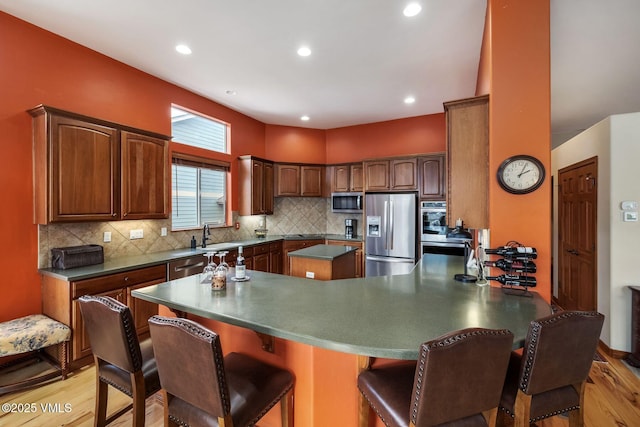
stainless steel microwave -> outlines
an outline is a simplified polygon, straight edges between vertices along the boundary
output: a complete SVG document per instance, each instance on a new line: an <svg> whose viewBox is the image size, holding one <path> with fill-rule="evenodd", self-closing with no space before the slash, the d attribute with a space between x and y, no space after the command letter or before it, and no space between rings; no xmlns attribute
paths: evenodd
<svg viewBox="0 0 640 427"><path fill-rule="evenodd" d="M363 197L361 193L332 193L331 198L331 204L332 212L343 213L361 213L363 205Z"/></svg>

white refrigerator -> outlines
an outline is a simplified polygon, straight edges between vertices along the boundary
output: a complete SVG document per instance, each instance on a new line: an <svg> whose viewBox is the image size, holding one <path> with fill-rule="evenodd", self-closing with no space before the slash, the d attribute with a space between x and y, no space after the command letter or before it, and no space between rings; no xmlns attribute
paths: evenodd
<svg viewBox="0 0 640 427"><path fill-rule="evenodd" d="M366 193L365 198L365 277L405 274L412 270L417 260L416 256L417 252L417 193Z"/></svg>

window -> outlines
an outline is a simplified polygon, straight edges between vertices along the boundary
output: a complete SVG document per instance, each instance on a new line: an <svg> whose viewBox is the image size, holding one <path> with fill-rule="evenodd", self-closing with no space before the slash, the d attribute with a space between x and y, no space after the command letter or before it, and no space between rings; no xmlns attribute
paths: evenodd
<svg viewBox="0 0 640 427"><path fill-rule="evenodd" d="M228 153L228 145L227 140L228 128L228 124L187 111L178 107L172 106L171 110L172 132L173 141L192 146L222 153Z"/></svg>
<svg viewBox="0 0 640 427"><path fill-rule="evenodd" d="M198 228L206 224L217 226L227 226L227 183L230 167L230 163L226 162L174 152L172 162L172 231ZM228 125L224 123L195 114L176 107L171 107L173 140L180 143L213 151L226 153L227 149Z"/></svg>

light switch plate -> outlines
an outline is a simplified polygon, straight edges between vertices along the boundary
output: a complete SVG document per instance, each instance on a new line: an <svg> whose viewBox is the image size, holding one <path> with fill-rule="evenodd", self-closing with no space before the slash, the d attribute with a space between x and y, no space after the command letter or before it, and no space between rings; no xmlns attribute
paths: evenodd
<svg viewBox="0 0 640 427"><path fill-rule="evenodd" d="M623 221L626 222L637 222L638 220L638 212L636 211L624 211L623 214Z"/></svg>
<svg viewBox="0 0 640 427"><path fill-rule="evenodd" d="M111 242L111 237L112 239L111 232L109 231L105 231L103 235L103 242L108 243L106 242Z"/></svg>
<svg viewBox="0 0 640 427"><path fill-rule="evenodd" d="M306 274L306 278L314 279L315 274L316 273L312 272L307 271Z"/></svg>
<svg viewBox="0 0 640 427"><path fill-rule="evenodd" d="M165 227L161 227L161 231L160 234L162 237L167 236L167 228Z"/></svg>

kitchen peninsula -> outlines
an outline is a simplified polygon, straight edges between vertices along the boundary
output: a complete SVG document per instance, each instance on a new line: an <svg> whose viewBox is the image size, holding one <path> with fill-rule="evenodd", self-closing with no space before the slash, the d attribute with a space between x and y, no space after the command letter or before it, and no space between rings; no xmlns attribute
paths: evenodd
<svg viewBox="0 0 640 427"><path fill-rule="evenodd" d="M362 406L356 386L358 367L368 367L371 357L412 360L417 358L419 344L448 332L469 327L508 328L515 334L514 348L522 346L531 320L549 315L552 308L538 295L528 298L503 294L499 288L460 283L453 280L453 274L462 270L462 262L456 258L442 255L437 262L419 263L409 274L392 276L325 281L310 286L304 279L254 271L248 272L252 280L241 283L229 282L226 291L212 291L208 286L200 284L198 275L134 290L133 296L187 314L218 332L222 338L224 351L242 351L291 369L296 375L295 419L302 425L332 425L330 416L338 407L341 414L351 414L352 418L339 420L341 425L357 425L359 410ZM274 337L274 355L261 350L255 332Z"/></svg>

